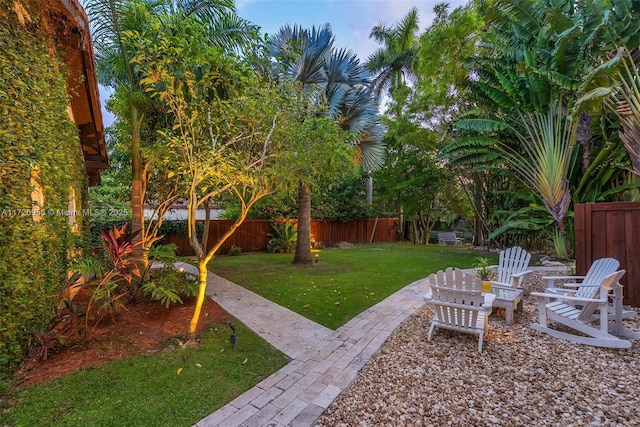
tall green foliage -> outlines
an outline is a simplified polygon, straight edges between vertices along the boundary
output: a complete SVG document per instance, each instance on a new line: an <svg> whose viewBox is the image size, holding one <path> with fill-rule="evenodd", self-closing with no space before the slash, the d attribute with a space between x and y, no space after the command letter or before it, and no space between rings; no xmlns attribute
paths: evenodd
<svg viewBox="0 0 640 427"><path fill-rule="evenodd" d="M633 43L637 48L638 26L630 24L638 13L637 4L623 0L608 2L586 1L499 0L486 12L487 30L482 36L483 42L470 62L472 66L469 81L471 98L477 107L455 123L454 139L445 146L440 155L454 164L473 164L488 167L511 167L527 180L536 202L543 204L562 231L564 218L570 216L572 203L601 200L617 196L633 186L624 180L626 173L617 145L622 146L613 126L608 126L611 116L594 99L592 88L612 85L613 70L600 65L603 57L609 57L618 43ZM547 131L542 124L553 120L563 122L557 129L571 129L572 137ZM570 141L574 141L551 146L550 141ZM530 230L541 230L532 221ZM500 232L509 231L501 225ZM551 235L559 235L545 229Z"/></svg>
<svg viewBox="0 0 640 427"><path fill-rule="evenodd" d="M206 26L191 17L183 16L171 21L159 19L143 32L128 32L125 36L135 43L137 53L132 62L145 91L163 105L173 121L172 127L160 133L160 139L169 149L169 161L164 172L168 177L177 176L183 185L182 197L187 200L188 230L189 241L197 256L199 273L197 303L189 328L189 343L196 343L196 329L205 295L208 271L207 265L219 248L244 221L250 208L260 199L273 192L280 176L293 164L294 153L283 159L283 150L289 144L303 154L305 147L296 144L300 131L297 126L310 126L312 122L299 120L304 109L293 95L292 87L263 80L232 55L226 55L206 38ZM216 242L208 242L208 222L201 235L196 225L196 212L207 205L228 198L234 199L241 208L233 224ZM306 130L325 135L321 128L322 122L314 123L315 127ZM327 120L338 131L342 132L334 122Z"/></svg>
<svg viewBox="0 0 640 427"><path fill-rule="evenodd" d="M195 20L207 27L206 37L209 43L230 52L247 45L254 38L256 29L235 14L235 8L232 0L210 0L188 1L164 0L86 0L85 4L92 26L99 78L102 83L115 89L125 101L118 112L122 113L120 119L125 122L131 162L131 193L132 227L133 231L141 230L137 239L145 243L136 245L133 256L139 264L146 264L145 251L156 238L152 234L155 230L146 228L143 212L143 201L148 185L148 172L147 165L153 156L145 156L143 139L146 124L154 133L154 125L149 123L157 119L161 114L144 115L149 103L142 90L141 77L134 68L130 60L136 55L134 43L127 43L125 35L128 31L142 32L159 18L169 22L187 18ZM169 186L169 192L163 191L162 196L168 199L176 196Z"/></svg>
<svg viewBox="0 0 640 427"><path fill-rule="evenodd" d="M77 130L72 123L66 110L70 100L66 90L65 64L55 55L56 47L52 43L51 36L44 33L38 20L38 2L20 2L29 17L21 24L13 9L14 1L2 0L0 4L2 12L0 30L0 104L2 112L0 116L0 314L0 382L7 369L14 369L27 348L30 334L45 326L52 315L53 294L58 292L65 276L69 252L73 250L79 239L68 224L69 194L72 187L76 196L76 209L81 209L86 198L86 179ZM44 206L38 206L31 203L32 184L31 175L35 169L39 170L37 181L42 188L44 196ZM41 211L41 220L35 221L31 213L34 208Z"/></svg>
<svg viewBox="0 0 640 427"><path fill-rule="evenodd" d="M451 169L436 161L435 144L436 133L408 120L408 111L403 116L390 118L387 133L384 140L388 151L388 163L375 175L379 184L380 198L389 206L386 210L395 210L399 205L403 207L404 219L412 225L405 235L414 243L429 244L429 234L438 221L459 217L466 217L469 213L462 188Z"/></svg>
<svg viewBox="0 0 640 427"><path fill-rule="evenodd" d="M518 124L526 129L526 133L517 133L523 154L510 149L503 149L504 154L512 166L528 184L535 188L553 218L562 225L570 204L571 198L568 177L572 147L575 142L576 125L567 119L558 103L552 102L546 114L535 113L521 116Z"/></svg>
<svg viewBox="0 0 640 427"><path fill-rule="evenodd" d="M368 67L376 73L375 86L388 88L393 104L386 113L385 122L387 129L384 141L387 149L387 164L375 175L379 182L379 195L386 205L385 210L399 212L412 225L408 233L404 229L405 220L401 222L401 233L415 242L427 243L430 229L440 220L470 215L461 184L456 178L460 171L454 171L436 160L437 148L447 121L465 107L463 82L468 75L463 65L476 49L476 35L482 22L472 7L459 8L449 13L447 4L441 3L434 8L436 19L417 40L418 20L417 13L414 9L393 27L378 25L371 32L371 36L384 45L369 58Z"/></svg>

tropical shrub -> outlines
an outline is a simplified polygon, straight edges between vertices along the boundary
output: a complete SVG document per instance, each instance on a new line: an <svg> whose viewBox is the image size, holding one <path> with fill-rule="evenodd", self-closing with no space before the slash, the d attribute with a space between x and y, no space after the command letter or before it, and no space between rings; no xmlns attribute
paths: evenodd
<svg viewBox="0 0 640 427"><path fill-rule="evenodd" d="M178 303L183 303L182 297L192 296L196 295L197 291L196 277L178 270L175 266L176 258L176 244L170 244L168 245L155 245L150 248L148 254L149 264L157 263L162 265L162 268L155 269L151 269L149 276L140 287L140 291L145 295L159 302L167 307L171 304Z"/></svg>
<svg viewBox="0 0 640 427"><path fill-rule="evenodd" d="M297 242L297 224L295 220L290 220L281 216L271 221L271 226L274 232L268 234L269 240L267 246L267 251L274 253L292 253L295 249Z"/></svg>
<svg viewBox="0 0 640 427"><path fill-rule="evenodd" d="M88 228L88 240L91 247L94 248L102 247L101 233L105 230L109 230L115 227L119 228L126 224L130 223L130 218L115 218L111 217L107 218L101 217L96 217L92 216L89 221Z"/></svg>
<svg viewBox="0 0 640 427"><path fill-rule="evenodd" d="M236 245L232 245L228 253L229 255L233 256L237 256L241 254L242 252L242 248Z"/></svg>
<svg viewBox="0 0 640 427"><path fill-rule="evenodd" d="M346 221L370 218L382 216L381 209L375 205L367 205L366 200L366 179L357 174L345 176L333 183L327 189L320 189L312 195L311 206L311 218L318 220L329 220ZM255 219L269 219L281 216L285 218L297 218L298 212L297 201L292 201L289 195L276 194L264 198L256 203L249 212L248 218ZM239 211L239 207L232 205L225 205L221 217L225 219L235 219Z"/></svg>
<svg viewBox="0 0 640 427"><path fill-rule="evenodd" d="M313 219L322 220L330 220L347 221L377 217L382 215L380 208L376 205L368 205L366 199L366 178L360 175L349 175L344 177L332 185L329 189L315 193L312 198L311 215Z"/></svg>
<svg viewBox="0 0 640 427"><path fill-rule="evenodd" d="M142 275L135 263L130 262L129 257L132 253L135 245L133 241L135 234L127 234L127 223L119 228L114 226L110 231L103 230L101 234L102 244L111 264L111 268L94 283L88 283L92 287L87 307L87 321L92 314L93 304L99 304L95 314L108 313L115 322L115 315L120 313L127 297L136 292L137 282Z"/></svg>
<svg viewBox="0 0 640 427"><path fill-rule="evenodd" d="M144 282L140 288L141 292L154 300L158 301L166 307L168 307L172 304L183 304L183 297L194 296L197 294L197 285L195 276L182 272L174 268L167 268L158 273L154 272L149 279Z"/></svg>

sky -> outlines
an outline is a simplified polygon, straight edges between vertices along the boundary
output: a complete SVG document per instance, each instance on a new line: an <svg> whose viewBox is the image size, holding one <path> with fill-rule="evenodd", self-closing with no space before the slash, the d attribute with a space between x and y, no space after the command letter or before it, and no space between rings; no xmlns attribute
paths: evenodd
<svg viewBox="0 0 640 427"><path fill-rule="evenodd" d="M375 25L395 26L414 6L419 12L420 33L429 25L434 17L433 8L444 0L236 0L236 7L238 15L261 28L261 33L275 34L283 25L298 25L305 29L329 23L335 36L334 47L339 48L347 48L353 50L361 61L365 62L369 56L380 46L368 36ZM451 10L467 3L467 0L447 0ZM103 108L105 126L111 125L114 117ZM103 105L108 98L108 94L102 87L101 98Z"/></svg>
<svg viewBox="0 0 640 427"><path fill-rule="evenodd" d="M261 27L261 33L275 34L284 24L297 24L305 28L317 27L329 22L335 36L335 47L340 48L348 48L357 53L360 60L364 61L379 47L375 41L369 38L370 30L376 25L395 26L414 6L419 12L420 31L424 30L432 21L434 17L433 8L444 0L235 0L238 15ZM450 10L467 3L467 0L448 0Z"/></svg>

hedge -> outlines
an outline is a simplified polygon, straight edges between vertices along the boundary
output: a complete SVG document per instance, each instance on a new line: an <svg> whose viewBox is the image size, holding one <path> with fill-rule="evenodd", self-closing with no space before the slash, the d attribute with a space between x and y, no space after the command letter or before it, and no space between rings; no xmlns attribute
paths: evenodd
<svg viewBox="0 0 640 427"><path fill-rule="evenodd" d="M76 196L76 208L83 209L87 194L87 181L77 130L66 111L70 101L66 89L65 65L58 60L52 38L44 33L38 18L38 2L34 0L20 2L31 17L20 24L15 13L13 0L0 0L0 78L0 314L0 383L17 367L27 351L32 333L46 327L52 315L54 294L60 291L68 265L82 239L68 224L69 193L72 187ZM38 171L45 201L41 211L42 219L36 222L31 214L31 195L33 188L30 180L33 170Z"/></svg>

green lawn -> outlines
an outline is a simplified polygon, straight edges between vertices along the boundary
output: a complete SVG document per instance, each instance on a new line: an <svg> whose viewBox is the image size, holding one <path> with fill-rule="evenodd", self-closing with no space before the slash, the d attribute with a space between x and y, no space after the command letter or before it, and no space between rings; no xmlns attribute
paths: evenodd
<svg viewBox="0 0 640 427"><path fill-rule="evenodd" d="M211 271L331 329L336 329L361 312L405 286L434 272L449 267L467 268L472 267L477 257L487 255L459 247L421 246L402 244L391 244L364 245L349 249L325 249L318 253L318 263L304 266L292 264L293 254L274 254L262 253L217 257L209 266ZM497 261L497 255L488 255L493 260Z"/></svg>
<svg viewBox="0 0 640 427"><path fill-rule="evenodd" d="M289 362L284 356L237 321L238 347L234 352L229 343L230 329L225 323L210 329L202 334L200 346L158 353L152 356L138 356L110 363L99 368L82 371L50 383L14 389L0 399L0 425L37 426L190 426L241 394Z"/></svg>
<svg viewBox="0 0 640 427"><path fill-rule="evenodd" d="M188 426L205 417L286 364L287 358L238 322L239 345L235 352L229 345L230 328L224 323L203 333L201 345L183 350L178 349L149 356L137 356L80 372L47 384L7 390L8 395L0 396L0 425L33 426L55 425L60 426ZM292 265L293 254L255 254L219 257L209 266L214 272L326 326L335 329L369 307L410 283L449 266L463 268L471 267L479 254L463 248L401 244L362 245L352 249L327 249L319 252L319 262L306 266Z"/></svg>

